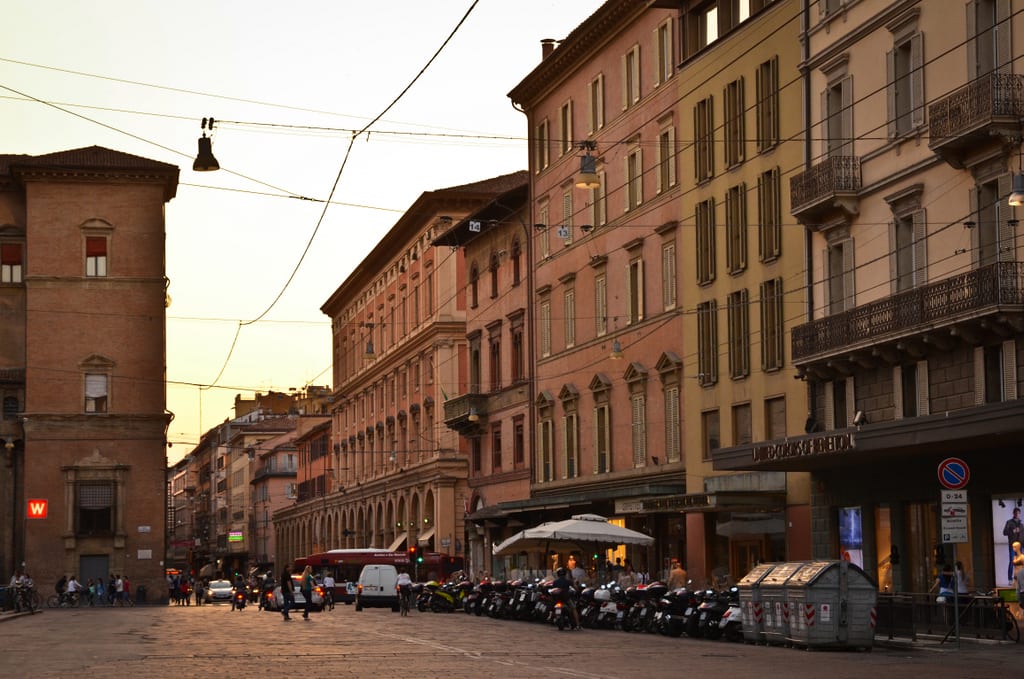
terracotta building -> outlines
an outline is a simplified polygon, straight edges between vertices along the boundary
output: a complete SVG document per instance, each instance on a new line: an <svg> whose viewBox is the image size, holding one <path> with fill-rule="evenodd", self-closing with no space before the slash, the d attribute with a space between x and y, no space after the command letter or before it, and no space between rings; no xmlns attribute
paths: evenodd
<svg viewBox="0 0 1024 679"><path fill-rule="evenodd" d="M307 500L275 514L278 556L292 560L322 546L337 548L375 547L395 550L417 545L426 550L462 555L468 498L467 444L444 425L440 404L469 386L461 383L466 355L466 273L463 259L446 247L436 247L432 241L458 221L522 182L522 172L466 185L424 192L321 307L332 320L334 389L331 411L334 437L327 462L333 476L325 487L331 489L324 497Z"/></svg>
<svg viewBox="0 0 1024 679"><path fill-rule="evenodd" d="M680 14L673 3L609 1L558 44L545 40L541 63L508 95L526 114L530 148L530 183L535 323L535 448L530 496L512 507L523 524L561 519L577 513L595 513L657 537L654 548L615 554L631 560L637 569L661 572L671 557L682 556L685 545L684 521L675 500L685 493L686 462L683 455L681 409L685 350L680 341L683 313L680 289L684 231L680 223L681 168L677 139L686 128L678 110L676 25ZM585 567L604 568L603 555L578 554ZM551 563L532 563L522 554L510 567L549 568Z"/></svg>
<svg viewBox="0 0 1024 679"><path fill-rule="evenodd" d="M529 214L528 185L525 174L521 183L462 220L434 241L436 245L460 248L467 272L466 355L459 358L460 388L444 402L444 423L467 440L469 451L469 499L465 541L469 567L475 576L485 571L502 578L509 573L505 560L492 558L492 547L519 529L515 507L530 495L533 424L533 317L530 243L535 229L527 220Z"/></svg>
<svg viewBox="0 0 1024 679"><path fill-rule="evenodd" d="M77 575L83 582L115 573L127 575L133 584L154 593L164 591L163 566L166 506L166 429L170 418L165 407L165 204L176 195L178 168L98 146L38 156L0 156L0 316L0 382L4 407L0 435L9 444L1 510L3 568L24 562L40 588L47 591L62 574Z"/></svg>
<svg viewBox="0 0 1024 679"><path fill-rule="evenodd" d="M1024 357L1024 269L1017 206L1024 197L1021 157L1024 79L1020 65L1023 5L1015 0L973 0L963 3L827 0L812 10L802 36L807 100L806 164L790 181L790 212L807 228L812 318L792 330L792 360L812 391L810 433L784 444L718 452L714 462L719 469L796 470L811 472L813 556L848 555L876 576L882 589L924 592L943 565L962 560L973 589L1008 585L1010 548L1001 530L1024 495L1016 465L1024 424L1024 402L1020 398ZM943 509L952 500L962 511Z"/></svg>

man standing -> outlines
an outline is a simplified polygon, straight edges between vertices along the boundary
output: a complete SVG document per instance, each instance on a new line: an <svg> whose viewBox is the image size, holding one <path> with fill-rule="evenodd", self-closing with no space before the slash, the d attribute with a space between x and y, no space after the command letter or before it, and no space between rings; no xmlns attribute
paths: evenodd
<svg viewBox="0 0 1024 679"><path fill-rule="evenodd" d="M687 572L682 566L678 559L673 558L671 564L671 569L670 571L667 585L669 590L672 591L686 586Z"/></svg>
<svg viewBox="0 0 1024 679"><path fill-rule="evenodd" d="M1004 525L1003 534L1007 538L1009 553L1008 573L1007 579L1013 583L1014 577L1014 560L1015 556L1013 546L1013 542L1021 542L1023 526L1020 517L1021 511L1019 507L1013 509L1012 518L1008 519Z"/></svg>
<svg viewBox="0 0 1024 679"><path fill-rule="evenodd" d="M283 601L282 610L283 617L285 621L290 621L289 612L294 604L294 595L293 582L288 568L283 570L281 577L281 589Z"/></svg>

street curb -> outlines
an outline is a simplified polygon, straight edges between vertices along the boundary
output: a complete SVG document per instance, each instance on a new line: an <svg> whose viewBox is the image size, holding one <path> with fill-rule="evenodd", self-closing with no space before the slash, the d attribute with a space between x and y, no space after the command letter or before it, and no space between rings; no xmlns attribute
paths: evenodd
<svg viewBox="0 0 1024 679"><path fill-rule="evenodd" d="M28 616L35 614L40 614L44 611L40 610L20 612L7 612L0 614L0 623L17 618Z"/></svg>

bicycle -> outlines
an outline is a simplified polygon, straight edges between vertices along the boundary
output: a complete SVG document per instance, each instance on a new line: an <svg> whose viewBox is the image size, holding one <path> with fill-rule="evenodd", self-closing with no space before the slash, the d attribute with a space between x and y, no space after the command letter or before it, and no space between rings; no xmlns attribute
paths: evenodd
<svg viewBox="0 0 1024 679"><path fill-rule="evenodd" d="M33 589L23 586L17 586L15 593L15 612L33 612L40 607L40 603L41 595Z"/></svg>
<svg viewBox="0 0 1024 679"><path fill-rule="evenodd" d="M1017 644L1020 639L1020 630L1016 619L1005 601L1000 597L993 602L993 608L996 624L1000 626L1004 640L1010 640ZM1001 620L1002 624L999 624Z"/></svg>
<svg viewBox="0 0 1024 679"><path fill-rule="evenodd" d="M68 607L79 608L82 598L79 592L67 592L60 594L51 594L46 603L49 608Z"/></svg>
<svg viewBox="0 0 1024 679"><path fill-rule="evenodd" d="M408 616L410 609L411 587L407 586L398 586L400 610L402 616Z"/></svg>

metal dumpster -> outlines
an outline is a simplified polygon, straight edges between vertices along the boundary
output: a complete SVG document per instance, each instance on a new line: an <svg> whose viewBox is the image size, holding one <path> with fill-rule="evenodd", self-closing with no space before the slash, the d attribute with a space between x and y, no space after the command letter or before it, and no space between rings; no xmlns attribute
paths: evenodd
<svg viewBox="0 0 1024 679"><path fill-rule="evenodd" d="M795 645L806 648L869 649L873 646L876 617L877 585L859 566L844 560L812 561L786 582L787 597L790 607L790 641Z"/></svg>
<svg viewBox="0 0 1024 679"><path fill-rule="evenodd" d="M762 580L760 586L764 617L764 641L770 644L790 644L790 605L787 599L786 582L802 569L809 562L783 562L776 565Z"/></svg>
<svg viewBox="0 0 1024 679"><path fill-rule="evenodd" d="M737 583L740 599L742 628L744 641L751 643L765 642L764 612L760 586L762 581L775 567L777 563L764 563L755 567Z"/></svg>

